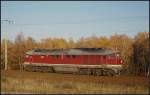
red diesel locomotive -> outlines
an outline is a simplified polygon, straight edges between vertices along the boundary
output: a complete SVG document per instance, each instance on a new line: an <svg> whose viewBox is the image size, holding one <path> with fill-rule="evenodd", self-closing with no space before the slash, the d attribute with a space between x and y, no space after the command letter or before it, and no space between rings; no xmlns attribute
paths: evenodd
<svg viewBox="0 0 150 95"><path fill-rule="evenodd" d="M24 70L31 71L50 72L71 73L78 74L99 75L119 75L122 68L123 60L122 60L120 55L119 52L108 49L100 48L71 48L69 49L37 49L29 51L26 53L25 60L24 65L23 63Z"/></svg>

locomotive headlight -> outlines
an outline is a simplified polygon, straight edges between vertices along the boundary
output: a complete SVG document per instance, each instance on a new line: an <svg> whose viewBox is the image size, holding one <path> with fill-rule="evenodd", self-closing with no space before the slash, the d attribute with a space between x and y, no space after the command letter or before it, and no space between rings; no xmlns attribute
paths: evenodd
<svg viewBox="0 0 150 95"><path fill-rule="evenodd" d="M30 56L28 55L24 56L27 58Z"/></svg>
<svg viewBox="0 0 150 95"><path fill-rule="evenodd" d="M119 54L116 54L117 57L119 57Z"/></svg>
<svg viewBox="0 0 150 95"><path fill-rule="evenodd" d="M121 60L121 63L123 63L123 60Z"/></svg>
<svg viewBox="0 0 150 95"><path fill-rule="evenodd" d="M44 56L41 56L41 58L44 58Z"/></svg>

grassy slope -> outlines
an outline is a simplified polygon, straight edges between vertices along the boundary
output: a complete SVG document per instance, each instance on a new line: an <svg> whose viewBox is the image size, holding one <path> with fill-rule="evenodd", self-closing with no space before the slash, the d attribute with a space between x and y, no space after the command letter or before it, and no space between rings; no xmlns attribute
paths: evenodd
<svg viewBox="0 0 150 95"><path fill-rule="evenodd" d="M134 77L120 76L116 77L98 76L79 75L65 74L45 73L30 72L10 71L2 71L1 82L2 82L1 87L1 92L14 93L126 93L124 94L130 93L137 94L135 93L142 94L148 94L148 79L145 77Z"/></svg>

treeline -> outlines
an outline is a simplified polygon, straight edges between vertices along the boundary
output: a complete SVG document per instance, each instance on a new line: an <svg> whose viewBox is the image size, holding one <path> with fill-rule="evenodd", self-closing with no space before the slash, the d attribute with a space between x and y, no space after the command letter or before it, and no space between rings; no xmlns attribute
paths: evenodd
<svg viewBox="0 0 150 95"><path fill-rule="evenodd" d="M108 38L109 37L100 37L94 36L83 38L83 37L76 41L75 41L71 38L68 40L66 40L62 38L49 38L43 39L39 42L35 41L32 37L24 38L24 37L23 33L18 34L14 42L8 41L7 40L8 48L8 68L11 69L19 69L24 60L23 58L25 54L26 51L33 49L40 48L48 49L71 48L109 48L111 49L120 51L122 57L124 61L124 69L127 74L142 74L146 75L148 71L149 63L149 36L148 32L140 32L133 38L129 37L126 35L121 35L115 34ZM3 64L4 67L4 57L5 49L4 51L5 46L4 44L4 40L1 40L1 65Z"/></svg>

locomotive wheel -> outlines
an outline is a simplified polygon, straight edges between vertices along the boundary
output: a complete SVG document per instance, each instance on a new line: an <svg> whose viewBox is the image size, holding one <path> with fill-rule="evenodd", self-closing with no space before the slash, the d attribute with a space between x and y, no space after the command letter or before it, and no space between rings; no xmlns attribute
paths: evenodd
<svg viewBox="0 0 150 95"><path fill-rule="evenodd" d="M41 72L48 72L48 67L43 66L41 69Z"/></svg>
<svg viewBox="0 0 150 95"><path fill-rule="evenodd" d="M53 72L53 71L52 67L44 66L42 68L42 72Z"/></svg>
<svg viewBox="0 0 150 95"><path fill-rule="evenodd" d="M24 70L27 71L31 71L30 68L30 66L24 66Z"/></svg>
<svg viewBox="0 0 150 95"><path fill-rule="evenodd" d="M106 76L107 74L107 73L104 69L102 72L102 76Z"/></svg>
<svg viewBox="0 0 150 95"><path fill-rule="evenodd" d="M102 76L108 76L110 72L107 70L102 70Z"/></svg>
<svg viewBox="0 0 150 95"><path fill-rule="evenodd" d="M30 66L31 68L29 69L33 72L36 72L36 68L34 66Z"/></svg>
<svg viewBox="0 0 150 95"><path fill-rule="evenodd" d="M94 69L93 70L92 69L93 75L100 76L102 75L102 70L100 69Z"/></svg>
<svg viewBox="0 0 150 95"><path fill-rule="evenodd" d="M30 66L25 66L24 70L25 69L27 71L31 71L32 72L36 71L34 66L28 65Z"/></svg>
<svg viewBox="0 0 150 95"><path fill-rule="evenodd" d="M45 69L42 65L40 68L39 66L39 72L46 72L46 67Z"/></svg>
<svg viewBox="0 0 150 95"><path fill-rule="evenodd" d="M24 67L25 72L26 71L28 71L30 70L26 67L28 66Z"/></svg>
<svg viewBox="0 0 150 95"><path fill-rule="evenodd" d="M113 76L113 73L109 71L106 71L107 76Z"/></svg>
<svg viewBox="0 0 150 95"><path fill-rule="evenodd" d="M115 71L110 69L108 69L105 71L108 76L112 76L116 75Z"/></svg>
<svg viewBox="0 0 150 95"><path fill-rule="evenodd" d="M42 68L40 66L36 66L35 69L37 72L42 72Z"/></svg>
<svg viewBox="0 0 150 95"><path fill-rule="evenodd" d="M48 72L55 72L54 68L52 67L48 67Z"/></svg>

